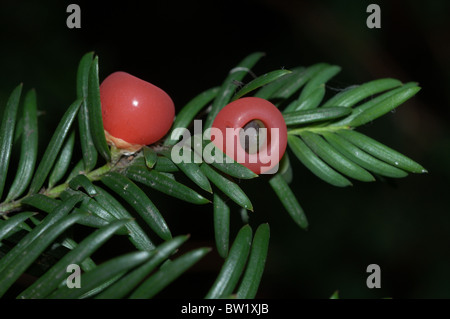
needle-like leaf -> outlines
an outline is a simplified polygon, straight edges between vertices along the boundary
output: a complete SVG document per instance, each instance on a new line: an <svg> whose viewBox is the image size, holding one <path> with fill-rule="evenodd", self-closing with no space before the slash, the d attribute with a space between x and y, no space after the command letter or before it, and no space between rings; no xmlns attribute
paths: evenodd
<svg viewBox="0 0 450 319"><path fill-rule="evenodd" d="M199 248L187 253L162 267L138 287L130 296L131 299L146 299L151 298L158 293L176 279L208 253L211 250L208 248Z"/></svg>
<svg viewBox="0 0 450 319"><path fill-rule="evenodd" d="M317 64L310 66L304 70L299 71L298 80L294 81L299 83L294 86L295 90L288 90L290 96L303 86L309 81L316 76L316 74L320 72L330 66L325 63L317 63ZM296 107L303 102L303 98L302 100L297 99L288 105L283 112L290 112L295 111ZM294 85L292 84L288 84L288 88ZM284 97L286 94L280 94ZM310 92L307 94L309 95L312 93Z"/></svg>
<svg viewBox="0 0 450 319"><path fill-rule="evenodd" d="M269 182L274 191L289 214L296 223L303 229L308 229L308 222L303 210L299 203L294 194L287 183L280 174L275 174L270 180Z"/></svg>
<svg viewBox="0 0 450 319"><path fill-rule="evenodd" d="M289 80L284 84L275 92L269 98L274 101L277 106L281 103L276 101L278 100L282 101L288 99L300 90L314 75L327 66L327 64L322 63L318 63L307 68L307 69L300 68L295 72L283 78L285 79L289 76Z"/></svg>
<svg viewBox="0 0 450 319"><path fill-rule="evenodd" d="M288 152L286 152L283 156L280 162L280 166L279 173L288 184L290 184L293 180L294 176L293 175L293 171L292 166L291 166Z"/></svg>
<svg viewBox="0 0 450 319"><path fill-rule="evenodd" d="M14 89L9 98L3 115L0 127L0 198L2 197L3 191L5 185L9 163L11 154L12 146L13 136L15 129L17 113L19 105L20 96L22 91L22 83Z"/></svg>
<svg viewBox="0 0 450 319"><path fill-rule="evenodd" d="M404 87L395 94L385 99L379 103L375 104L362 112L349 122L348 126L356 127L360 126L369 122L391 111L409 99L417 93L421 88L417 86L412 87Z"/></svg>
<svg viewBox="0 0 450 319"><path fill-rule="evenodd" d="M329 107L325 108L311 109L284 113L283 116L287 126L306 124L334 119L342 117L351 113L351 109L344 107Z"/></svg>
<svg viewBox="0 0 450 319"><path fill-rule="evenodd" d="M102 207L117 219L131 219L132 215L122 206L118 200L117 200L110 194L105 190L98 186L96 188L98 194L95 198L95 201L99 203ZM142 250L152 250L156 247L149 238L144 230L140 227L138 223L133 219L125 225L129 231L129 235L130 241L134 244L137 249Z"/></svg>
<svg viewBox="0 0 450 319"><path fill-rule="evenodd" d="M368 182L375 181L374 177L368 172L353 162L349 160L340 153L320 136L316 134L310 132L304 131L300 135L307 145L320 157L327 163L341 173L350 177L364 182Z"/></svg>
<svg viewBox="0 0 450 319"><path fill-rule="evenodd" d="M220 171L230 176L241 179L250 179L258 177L258 174L256 174L248 168L237 162L226 154L221 151L214 143L209 140L203 140L203 158L205 162L211 165Z"/></svg>
<svg viewBox="0 0 450 319"><path fill-rule="evenodd" d="M204 127L205 130L211 127L214 120L217 115L222 108L227 104L228 104L234 93L236 86L235 81L241 81L250 70L264 55L262 52L257 52L250 55L245 58L234 68L230 72L224 81L216 97L213 102L211 110L205 122Z"/></svg>
<svg viewBox="0 0 450 319"><path fill-rule="evenodd" d="M208 192L212 193L212 189L208 179L204 173L201 170L198 164L192 162L188 163L181 162L177 164L176 164L181 171L190 179L196 184L203 189Z"/></svg>
<svg viewBox="0 0 450 319"><path fill-rule="evenodd" d="M334 170L318 157L300 138L296 136L290 135L288 138L288 143L291 149L296 156L310 171L323 180L335 186L344 187L352 185L350 181Z"/></svg>
<svg viewBox="0 0 450 319"><path fill-rule="evenodd" d="M365 135L355 131L349 130L338 130L337 133L364 151L393 166L410 172L417 173L425 173L428 171L419 164L411 159L373 139Z"/></svg>
<svg viewBox="0 0 450 319"><path fill-rule="evenodd" d="M208 180L201 170L199 169L199 165L202 161L198 153L194 152L190 146L186 144L182 146L178 145L173 146L169 149L164 149L160 151L164 158L167 158L180 170L185 173L187 177L202 188L208 191L208 192L212 192L211 187Z"/></svg>
<svg viewBox="0 0 450 319"><path fill-rule="evenodd" d="M47 231L47 229L69 213L74 207L78 203L84 199L82 195L74 196L63 202L50 199L43 195L34 195L26 198L24 202L31 204L34 206L45 207L51 213L41 222L30 232L22 238L20 242L9 251L0 261L0 274L3 269L16 259L19 254L32 242L34 241ZM50 200L46 202L44 198L48 199Z"/></svg>
<svg viewBox="0 0 450 319"><path fill-rule="evenodd" d="M80 213L76 213L65 217L51 226L36 240L32 242L21 250L17 257L4 268L0 277L0 297L4 295L4 294L19 277L48 246L60 235L68 228L78 221L84 215Z"/></svg>
<svg viewBox="0 0 450 319"><path fill-rule="evenodd" d="M54 166L50 174L49 179L49 188L51 188L63 178L69 167L72 156L75 140L75 131L72 131L64 145Z"/></svg>
<svg viewBox="0 0 450 319"><path fill-rule="evenodd" d="M318 107L322 101L325 94L326 93L325 86L320 86L315 89L305 98L301 100L299 99L295 100L290 103L286 109L295 110L305 110L303 111L314 109Z"/></svg>
<svg viewBox="0 0 450 319"><path fill-rule="evenodd" d="M80 288L76 289L72 289L67 286L64 286L51 294L48 298L53 299L75 299L80 298L85 294L120 274L121 274L145 262L152 257L153 253L145 251L136 251L138 252L133 252L111 259L92 270L83 274L81 277L82 284Z"/></svg>
<svg viewBox="0 0 450 319"><path fill-rule="evenodd" d="M18 296L18 298L27 299L33 298L34 299L44 298L55 290L63 279L67 277L67 273L66 269L69 264L79 264L91 255L112 236L117 230L125 225L130 220L118 220L101 229L97 230L84 239L84 240L62 258L58 262L36 281Z"/></svg>
<svg viewBox="0 0 450 319"><path fill-rule="evenodd" d="M158 156L156 164L154 167L154 169L160 172L168 172L168 173L180 171L179 170L175 163L169 158L164 156ZM135 164L139 164L138 160Z"/></svg>
<svg viewBox="0 0 450 319"><path fill-rule="evenodd" d="M254 79L243 87L233 96L232 101L236 100L249 93L259 88L280 78L290 73L291 73L291 71L281 69L283 70L278 70L272 71Z"/></svg>
<svg viewBox="0 0 450 319"><path fill-rule="evenodd" d="M54 199L46 196L42 194L33 194L33 195L25 197L22 201L22 205L23 204L36 208L45 212L49 213L58 206L61 202L60 200Z"/></svg>
<svg viewBox="0 0 450 319"><path fill-rule="evenodd" d="M13 232L15 227L20 227L19 225L29 218L35 214L36 213L30 212L23 212L18 214L17 214L0 224L0 241L6 238Z"/></svg>
<svg viewBox="0 0 450 319"><path fill-rule="evenodd" d="M58 125L46 149L33 178L30 187L29 194L37 193L44 183L54 163L66 137L76 116L80 106L82 100L77 100L71 104Z"/></svg>
<svg viewBox="0 0 450 319"><path fill-rule="evenodd" d="M107 221L108 222L112 222L118 219L114 216L101 205L96 201L92 198L86 196L86 197L80 207L81 210L91 213Z"/></svg>
<svg viewBox="0 0 450 319"><path fill-rule="evenodd" d="M216 299L228 296L233 292L241 276L247 261L247 258L250 250L252 237L252 230L249 225L245 225L240 230L233 243L233 244L216 280L205 297L207 299Z"/></svg>
<svg viewBox="0 0 450 319"><path fill-rule="evenodd" d="M290 69L291 73L283 76L268 84L259 89L253 96L258 97L265 99L271 99L278 100L286 98L286 96L290 95L302 86L307 80L307 78L305 78L304 67L296 67Z"/></svg>
<svg viewBox="0 0 450 319"><path fill-rule="evenodd" d="M109 161L111 157L110 151L106 141L104 130L102 115L100 95L99 85L98 64L98 56L96 56L93 61L90 67L88 83L88 89L87 104L89 125L92 139L97 150L103 158L107 161Z"/></svg>
<svg viewBox="0 0 450 319"><path fill-rule="evenodd" d="M312 93L318 88L325 85L326 82L332 78L338 73L339 73L341 69L339 66L332 65L326 66L316 73L312 77L305 86L300 95L298 99L299 104L300 104L309 97L311 93ZM297 110L301 110L298 107Z"/></svg>
<svg viewBox="0 0 450 319"><path fill-rule="evenodd" d="M80 263L80 266L82 270L87 271L94 269L97 266L91 258L88 257ZM62 243L62 247L63 246L71 250L72 250L79 246L78 245L72 238L66 237Z"/></svg>
<svg viewBox="0 0 450 319"><path fill-rule="evenodd" d="M359 148L342 137L336 134L332 133L323 133L323 135L327 141L337 149L341 153L348 158L362 167L377 174L389 177L396 178L400 178L404 177L408 175L408 173L402 170L388 164L370 155Z"/></svg>
<svg viewBox="0 0 450 319"><path fill-rule="evenodd" d="M177 129L184 129L188 127L200 111L217 96L220 88L218 87L214 87L200 94L186 104L181 110L176 117L171 130L168 135L169 137L165 140L164 145L169 146L175 145L179 141L176 138L172 139L172 133Z"/></svg>
<svg viewBox="0 0 450 319"><path fill-rule="evenodd" d="M136 182L139 182L164 193L168 195L194 204L206 204L211 202L190 188L166 176L162 173L158 172L154 170L149 170L145 167L132 166L127 169L125 174L129 178Z"/></svg>
<svg viewBox="0 0 450 319"><path fill-rule="evenodd" d="M98 299L103 299L122 298L126 296L137 286L144 280L146 276L150 273L159 265L174 253L176 249L184 243L188 238L188 236L178 236L161 244L154 250L154 254L149 261L145 263L122 278L113 285L96 297Z"/></svg>
<svg viewBox="0 0 450 319"><path fill-rule="evenodd" d="M364 99L372 96L381 92L389 90L402 85L402 83L395 79L385 78L387 79L379 79L368 82L358 86L354 86L339 93L335 95L322 105L322 107L330 107L334 106L351 107Z"/></svg>
<svg viewBox="0 0 450 319"><path fill-rule="evenodd" d="M262 224L257 229L253 240L248 263L240 285L236 294L238 299L254 299L258 290L265 266L268 250L270 234L270 229L268 224Z"/></svg>
<svg viewBox="0 0 450 319"><path fill-rule="evenodd" d="M146 165L150 169L154 167L157 161L157 154L152 148L145 146L143 148L143 153Z"/></svg>
<svg viewBox="0 0 450 319"><path fill-rule="evenodd" d="M352 114L345 118L336 122L330 124L330 126L349 126L352 121L361 114L374 107L378 105L381 105L387 101L394 98L400 94L406 90L412 89L417 87L417 83L413 82L409 82L399 87L393 89L389 91L385 92L366 102L356 106L353 109Z"/></svg>
<svg viewBox="0 0 450 319"><path fill-rule="evenodd" d="M35 90L31 90L25 95L22 122L23 128L21 138L21 146L20 157L16 174L5 201L15 199L21 195L29 184L31 180L37 157L38 141L37 106Z"/></svg>
<svg viewBox="0 0 450 319"><path fill-rule="evenodd" d="M230 209L222 197L222 195L220 195L216 192L214 195L213 205L214 203L214 228L216 247L219 254L222 258L226 258L228 254L229 244L230 220Z"/></svg>
<svg viewBox="0 0 450 319"><path fill-rule="evenodd" d="M158 236L165 240L169 240L172 237L169 229L164 219L158 210L148 197L137 185L127 178L116 172L110 172L102 177L101 181L109 188L115 192L133 207Z"/></svg>
<svg viewBox="0 0 450 319"><path fill-rule="evenodd" d="M89 172L95 167L97 160L98 154L92 138L90 124L88 107L89 85L89 78L90 70L93 60L94 52L89 52L83 56L79 63L77 75L77 97L83 99L78 116L81 149L83 157L85 171Z"/></svg>
<svg viewBox="0 0 450 319"><path fill-rule="evenodd" d="M78 190L79 188L83 188L89 196L96 196L97 194L95 187L91 181L85 176L87 175L80 174L70 180L69 185L69 187L75 190Z"/></svg>
<svg viewBox="0 0 450 319"><path fill-rule="evenodd" d="M74 209L75 212L86 212L91 213L84 217L78 222L79 224L94 228L101 228L108 225L112 221L117 220L111 216L107 211L105 215L104 211L100 212L100 208L93 206L96 205L91 202L92 198L82 192L73 190L69 188L61 193L60 197L64 201L73 196L82 196L82 202L79 208ZM118 230L115 234L122 235L128 235L127 229L125 227Z"/></svg>
<svg viewBox="0 0 450 319"><path fill-rule="evenodd" d="M83 159L81 159L74 165L68 176L66 180L65 182L67 185L69 181L76 176L85 172L84 169L85 166L84 163Z"/></svg>
<svg viewBox="0 0 450 319"><path fill-rule="evenodd" d="M235 183L226 177L222 175L216 171L207 164L203 163L199 166L203 172L214 185L215 185L232 200L242 207L247 209L253 211L253 206L251 202L247 196L239 186Z"/></svg>

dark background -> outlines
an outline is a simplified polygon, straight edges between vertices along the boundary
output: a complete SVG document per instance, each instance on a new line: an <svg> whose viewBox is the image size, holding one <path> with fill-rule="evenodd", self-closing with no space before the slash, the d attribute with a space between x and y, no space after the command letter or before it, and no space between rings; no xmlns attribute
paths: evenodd
<svg viewBox="0 0 450 319"><path fill-rule="evenodd" d="M394 77L404 82L418 81L423 90L394 112L364 127L362 131L418 161L428 169L429 174L409 176L401 180L366 184L357 182L351 188L337 189L317 179L291 156L295 177L292 186L309 219L310 228L306 233L294 224L263 179L241 184L251 196L255 209L250 218L252 227L268 220L272 233L268 262L258 296L262 298L327 298L338 289L342 298L450 298L450 213L449 209L450 145L449 127L450 75L450 3L444 0L420 1L312 1L267 0L263 1L127 1L121 2L77 1L81 8L81 29L67 29L66 24L68 1L3 1L0 7L0 104L2 108L11 90L22 81L26 89L37 88L39 108L44 112L40 118L41 153L65 110L75 98L75 80L78 61L85 52L94 51L99 55L101 80L114 71L123 70L157 85L170 94L178 110L193 97L205 89L221 84L228 71L247 55L258 50L267 54L253 70L258 75L282 67L286 68L323 62L341 65L342 72L327 84L333 94L348 86L383 77ZM165 216L174 234L191 233L189 248L213 244L212 207L195 207L154 194L152 198ZM213 251L209 256L162 293L160 297L203 297L214 280L222 261ZM373 263L380 265L382 273L382 288L370 290L366 286L366 267ZM366 8L369 3L381 5L382 29L368 29ZM233 206L233 238L241 225L238 208Z"/></svg>

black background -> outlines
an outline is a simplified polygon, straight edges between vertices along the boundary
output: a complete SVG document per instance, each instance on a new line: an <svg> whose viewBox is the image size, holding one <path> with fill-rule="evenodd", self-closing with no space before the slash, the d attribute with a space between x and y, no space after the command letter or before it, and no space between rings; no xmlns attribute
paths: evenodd
<svg viewBox="0 0 450 319"><path fill-rule="evenodd" d="M317 179L291 156L295 177L292 186L309 219L310 228L306 233L293 223L263 179L241 184L250 195L256 209L249 219L252 227L266 221L271 225L271 242L267 266L258 296L262 298L327 298L338 289L342 298L448 298L450 294L449 254L450 232L449 190L450 162L449 110L450 58L450 6L448 1L310 1L277 0L247 1L125 1L121 2L77 1L81 8L81 29L68 29L66 25L68 1L4 1L0 6L0 104L2 108L10 92L18 83L23 82L26 89L36 88L41 115L40 124L41 153L64 111L75 98L76 71L79 60L84 53L94 51L99 55L101 80L114 71L123 70L161 87L172 97L178 110L193 97L205 89L221 84L230 69L249 53L262 50L266 55L253 70L258 75L274 69L324 62L340 65L342 72L328 83L329 92L334 93L348 86L383 77L394 77L404 82L418 81L423 90L395 112L363 127L362 131L418 161L429 170L430 174L409 176L401 180L366 184L357 182L351 188L337 189ZM187 247L213 246L212 207L194 207L154 193L151 197L163 213L174 234L190 233L192 237ZM221 265L221 259L213 252L159 296L202 298L212 283ZM372 263L380 265L382 272L382 288L370 290L366 286L366 266ZM381 6L382 29L368 29L366 7L372 2ZM233 238L241 225L238 208L233 206ZM123 248L108 246L111 250Z"/></svg>

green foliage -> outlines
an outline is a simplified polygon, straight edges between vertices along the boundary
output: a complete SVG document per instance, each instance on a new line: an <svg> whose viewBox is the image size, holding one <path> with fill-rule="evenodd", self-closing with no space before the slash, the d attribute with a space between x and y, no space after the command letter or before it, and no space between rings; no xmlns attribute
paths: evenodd
<svg viewBox="0 0 450 319"><path fill-rule="evenodd" d="M116 193L133 207L156 234L165 240L171 239L172 235L162 215L145 193L134 183L126 177L116 172L110 172L102 177L102 181L105 185Z"/></svg>
<svg viewBox="0 0 450 319"><path fill-rule="evenodd" d="M92 62L90 67L88 79L88 95L83 97L87 100L87 112L89 120L89 130L91 133L93 142L99 154L108 162L111 158L111 154L109 148L107 144L103 126L101 107L99 84L99 78L98 71L99 67L98 62L98 57L96 56ZM92 147L90 151L93 151Z"/></svg>
<svg viewBox="0 0 450 319"><path fill-rule="evenodd" d="M14 199L22 195L31 180L37 157L38 143L38 139L37 128L38 124L37 119L37 109L36 94L34 90L31 90L26 94L24 102L23 121L23 127L21 137L21 146L20 157L16 175L7 195L6 201Z"/></svg>
<svg viewBox="0 0 450 319"><path fill-rule="evenodd" d="M238 299L251 299L256 297L256 296L263 273L268 252L270 233L270 229L268 224L262 224L257 229L254 236L250 253L248 264L239 287L236 294Z"/></svg>
<svg viewBox="0 0 450 319"><path fill-rule="evenodd" d="M251 246L252 231L251 226L247 225L242 227L235 239L223 266L221 269L219 274L211 288L205 297L206 299L225 298L232 294L244 269Z"/></svg>
<svg viewBox="0 0 450 319"><path fill-rule="evenodd" d="M150 145L130 157L107 145L103 128L99 90L98 58L91 52L83 56L78 67L75 102L71 104L57 126L36 168L38 150L37 99L34 90L28 91L21 106L22 83L13 90L4 110L0 129L0 296L5 295L21 275L32 270L44 254L53 253L53 246L65 247L64 254L56 256L56 262L44 265L44 271L36 281L19 294L17 298L152 298L203 258L211 249L207 247L197 247L180 255L178 251L189 238L185 235L172 234L163 212L159 211L149 196L158 196L151 189L191 205L212 205L215 249L224 262L205 298L255 298L260 285L268 252L270 232L268 223L259 225L254 235L248 211L255 208L240 184L258 176L242 165L230 159L208 141L200 141L200 149L213 148L213 157L223 159L223 164L206 158L207 162L173 163L170 153L179 140L171 139L171 133L180 128L188 128L194 119L203 117L202 110L207 109L204 129L209 128L218 112L231 101L250 95L270 100L281 109L288 128L288 151L282 158L279 171L268 179L258 178L257 183L268 183L293 221L303 229L308 227L307 217L294 192L289 185L295 177L290 158L292 154L307 168L325 182L340 187L352 185L351 179L368 183L375 180L374 175L400 179L410 173L426 173L421 165L383 144L354 130L389 112L416 94L420 89L415 82L404 84L394 79L380 79L347 89L322 102L326 95L326 83L341 70L338 66L320 63L313 66L271 71L250 81L241 88L237 86L264 55L259 52L249 55L231 70L221 86L214 87L196 96L178 113L168 137L159 145ZM131 241L133 249L124 254L114 254L97 266L92 255L113 238ZM65 283L68 264L81 264L83 285L81 289L69 289ZM231 210L240 209L243 224L230 247L229 240L234 235ZM14 141L19 141L17 169L13 177L10 167ZM92 231L79 242L75 242L73 235L81 227ZM197 157L195 143L182 151ZM105 162L99 163L99 155Z"/></svg>
<svg viewBox="0 0 450 319"><path fill-rule="evenodd" d="M287 70L277 70L270 72L263 75L253 80L240 89L237 93L233 96L232 101L236 100L247 94L252 91L264 86L264 85L268 84L285 75L291 73L291 71Z"/></svg>
<svg viewBox="0 0 450 319"><path fill-rule="evenodd" d="M185 201L195 204L206 204L210 202L198 193L190 188L168 177L162 173L142 167L133 166L126 169L126 176L135 181L146 185L162 192L166 194Z"/></svg>
<svg viewBox="0 0 450 319"><path fill-rule="evenodd" d="M35 173L30 186L29 193L33 194L38 192L44 183L54 164L59 152L63 145L64 139L68 134L72 124L77 114L79 108L82 101L79 99L72 103L64 115L61 121L58 125L55 132L50 141L38 166Z"/></svg>
<svg viewBox="0 0 450 319"><path fill-rule="evenodd" d="M227 77L224 81L212 104L211 110L206 118L204 128L206 129L211 127L214 120L217 115L222 108L229 103L235 91L236 82L242 81L245 76L250 70L264 55L262 52L257 52L250 55L245 58L234 68L230 71Z"/></svg>
<svg viewBox="0 0 450 319"><path fill-rule="evenodd" d="M3 115L1 124L0 129L0 198L3 193L4 188L10 160L14 130L15 130L16 118L19 105L19 101L22 89L22 84L21 84L12 92Z"/></svg>
<svg viewBox="0 0 450 319"><path fill-rule="evenodd" d="M280 200L283 205L294 221L303 229L307 229L308 225L308 222L303 210L297 200L294 194L285 180L279 172L271 178L269 182L271 186Z"/></svg>
<svg viewBox="0 0 450 319"><path fill-rule="evenodd" d="M229 244L230 220L230 208L224 200L222 195L217 192L214 195L213 206L214 204L214 227L216 246L217 250L219 254L222 258L226 258L228 254Z"/></svg>

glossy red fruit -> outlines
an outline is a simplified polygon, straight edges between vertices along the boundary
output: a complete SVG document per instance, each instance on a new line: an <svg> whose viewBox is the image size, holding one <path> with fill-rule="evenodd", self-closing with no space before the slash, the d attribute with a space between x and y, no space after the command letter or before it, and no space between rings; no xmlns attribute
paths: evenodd
<svg viewBox="0 0 450 319"><path fill-rule="evenodd" d="M270 102L264 99L253 97L245 97L232 102L224 107L217 115L212 125L211 138L216 146L233 159L245 166L257 174L269 173L275 173L271 170L278 164L286 150L287 142L287 127L281 112ZM242 138L242 133L247 131L248 127L261 127L266 128L266 137L262 134L260 134L262 142L257 148L249 149ZM218 129L222 133L223 141L215 136L214 129ZM254 144L258 145L257 139Z"/></svg>
<svg viewBox="0 0 450 319"><path fill-rule="evenodd" d="M166 92L150 83L124 72L115 72L110 75L104 80L100 86L100 96L102 108L103 125L108 142L123 150L131 152L135 152L143 146L154 143L162 138L169 130L175 117L175 109L173 101Z"/></svg>

